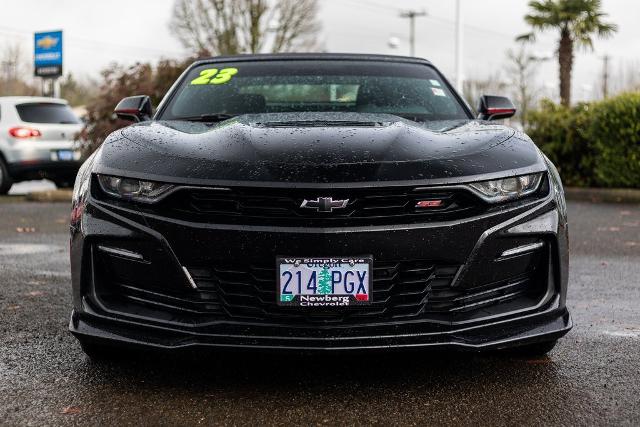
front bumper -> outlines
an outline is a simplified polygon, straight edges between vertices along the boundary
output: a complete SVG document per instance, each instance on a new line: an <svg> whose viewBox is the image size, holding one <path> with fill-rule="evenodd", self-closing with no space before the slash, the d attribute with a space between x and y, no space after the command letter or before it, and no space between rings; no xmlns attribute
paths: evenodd
<svg viewBox="0 0 640 427"><path fill-rule="evenodd" d="M24 180L49 178L53 179L58 178L68 179L72 182L78 171L82 163L78 161L26 161L21 163L16 163L9 165L9 173L14 181L20 181Z"/></svg>
<svg viewBox="0 0 640 427"><path fill-rule="evenodd" d="M81 340L109 342L115 344L176 349L195 346L276 349L337 350L401 347L443 347L476 350L501 348L557 339L573 327L565 305L568 266L566 219L553 189L545 199L526 202L459 221L408 225L338 228L265 227L198 223L161 217L111 205L89 198L80 225L73 230L71 255L74 304L69 330ZM221 310L203 314L199 308L215 305L211 301L197 300L197 311L183 299L162 295L163 287L175 289L186 295L193 291L183 271L196 271L196 266L230 263L239 259L248 264L274 260L277 255L300 256L351 256L355 254L373 254L375 264L410 259L430 260L434 263L424 295L415 305L418 309L408 315L403 311L384 310L395 315L366 317L362 320L325 318L301 319L276 311L255 295L243 294L246 299L261 300L262 315L254 316L236 304L216 302ZM449 312L432 312L428 302L435 295L436 283L446 279L441 295L452 294ZM504 256L510 249L542 244L540 251ZM130 287L143 282L162 285L144 290ZM117 289L133 289L136 293L119 295ZM103 247L120 249L121 253L104 253ZM437 272L451 270L451 276L439 276ZM275 288L275 278L265 286ZM232 295L223 295L222 300L231 300ZM242 272L247 278L256 272ZM127 259L133 253L140 259ZM260 282L247 282L257 288ZM472 298L468 304L459 305L468 298ZM409 286L403 282L395 287Z"/></svg>

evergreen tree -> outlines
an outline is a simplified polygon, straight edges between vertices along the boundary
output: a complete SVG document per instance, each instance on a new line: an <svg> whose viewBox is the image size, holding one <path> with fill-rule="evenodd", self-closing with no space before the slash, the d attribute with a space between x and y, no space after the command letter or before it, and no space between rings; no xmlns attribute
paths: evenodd
<svg viewBox="0 0 640 427"><path fill-rule="evenodd" d="M319 274L319 278L317 288L317 293L324 295L331 294L332 292L331 279L331 275L328 268L324 267Z"/></svg>

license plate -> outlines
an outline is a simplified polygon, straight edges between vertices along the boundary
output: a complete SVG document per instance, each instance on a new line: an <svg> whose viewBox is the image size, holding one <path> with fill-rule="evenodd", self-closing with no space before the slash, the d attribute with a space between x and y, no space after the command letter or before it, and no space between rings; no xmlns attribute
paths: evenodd
<svg viewBox="0 0 640 427"><path fill-rule="evenodd" d="M74 154L73 150L57 150L57 159L61 161L70 161L74 160Z"/></svg>
<svg viewBox="0 0 640 427"><path fill-rule="evenodd" d="M284 306L309 307L327 308L366 305L371 303L371 287L372 257L313 258L279 257L277 261L278 281L278 287L277 304Z"/></svg>

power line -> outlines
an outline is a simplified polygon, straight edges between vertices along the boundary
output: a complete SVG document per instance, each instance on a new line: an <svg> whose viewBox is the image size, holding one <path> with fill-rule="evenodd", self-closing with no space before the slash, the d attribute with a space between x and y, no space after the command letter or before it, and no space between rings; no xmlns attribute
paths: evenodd
<svg viewBox="0 0 640 427"><path fill-rule="evenodd" d="M399 12L399 8L379 3L372 2L369 0L347 0L353 4L357 3L359 8L360 7L371 10L377 9L376 12L382 10ZM468 24L464 24L465 29L493 35L494 36L502 38L513 38L514 34L508 34L501 32ZM455 27L456 23L455 21L447 18L430 14L426 16L426 19L440 22Z"/></svg>
<svg viewBox="0 0 640 427"><path fill-rule="evenodd" d="M398 9L394 7L391 7L387 5L383 5L378 3L366 0L363 4L358 0L348 0L346 1L356 2L358 3L358 7L371 8L388 11L388 10L392 10L397 11ZM373 9L368 9L371 10Z"/></svg>
<svg viewBox="0 0 640 427"><path fill-rule="evenodd" d="M170 51L163 49L157 49L148 47L125 45L114 43L100 41L74 36L65 35L65 44L69 44L81 48L87 48L80 45L83 44L91 44L89 48L94 49L98 46L108 47L122 50L130 53L131 50L144 51L156 54L168 54L177 56L185 54L184 52ZM17 34L21 34L25 36L33 36L34 32L27 30L23 30L4 26L0 26L0 32L5 32Z"/></svg>

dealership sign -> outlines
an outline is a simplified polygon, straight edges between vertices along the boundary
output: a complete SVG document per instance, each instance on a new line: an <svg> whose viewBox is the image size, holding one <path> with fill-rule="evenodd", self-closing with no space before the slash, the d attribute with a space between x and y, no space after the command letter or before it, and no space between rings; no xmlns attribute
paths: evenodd
<svg viewBox="0 0 640 427"><path fill-rule="evenodd" d="M34 62L35 76L54 78L62 75L63 56L62 39L62 31L53 31L47 32L35 33L34 42Z"/></svg>

